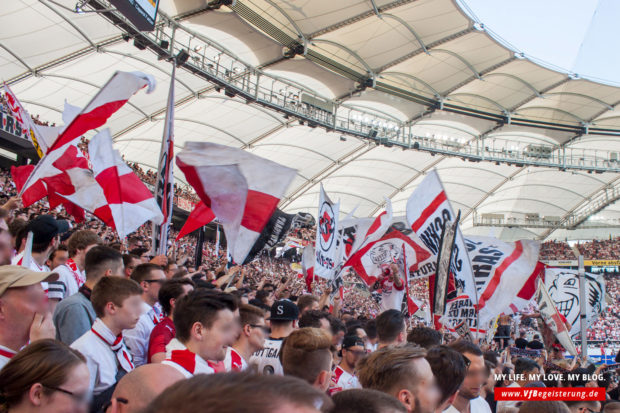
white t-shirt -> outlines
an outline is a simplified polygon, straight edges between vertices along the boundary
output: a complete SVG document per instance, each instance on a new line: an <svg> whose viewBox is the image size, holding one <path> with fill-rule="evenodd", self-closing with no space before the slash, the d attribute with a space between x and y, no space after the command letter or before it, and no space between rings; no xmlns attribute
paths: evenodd
<svg viewBox="0 0 620 413"><path fill-rule="evenodd" d="M330 386L328 391L330 395L332 395L344 390L362 388L361 384L356 376L349 373L337 365L333 372Z"/></svg>
<svg viewBox="0 0 620 413"><path fill-rule="evenodd" d="M492 413L490 407L487 402L480 396L476 398L471 400L470 401L470 413ZM443 411L443 413L461 413L452 405Z"/></svg>
<svg viewBox="0 0 620 413"><path fill-rule="evenodd" d="M250 365L256 365L258 373L268 375L272 374L279 375L283 375L283 369L279 359L279 355L283 340L282 338L276 339L270 338L265 341L264 348L254 353L250 359Z"/></svg>
<svg viewBox="0 0 620 413"><path fill-rule="evenodd" d="M500 409L504 409L508 407L518 407L518 405L519 401L498 401L496 411L500 411ZM521 386L516 382L513 382L509 385L505 387L509 388L520 388Z"/></svg>
<svg viewBox="0 0 620 413"><path fill-rule="evenodd" d="M224 361L224 364L227 372L234 371L243 371L247 369L248 365L240 353L236 351L233 347L228 347Z"/></svg>
<svg viewBox="0 0 620 413"><path fill-rule="evenodd" d="M402 303L405 292L404 281L400 289L395 286L394 283L386 279L382 284L382 290L380 308L381 312L392 309L401 310Z"/></svg>

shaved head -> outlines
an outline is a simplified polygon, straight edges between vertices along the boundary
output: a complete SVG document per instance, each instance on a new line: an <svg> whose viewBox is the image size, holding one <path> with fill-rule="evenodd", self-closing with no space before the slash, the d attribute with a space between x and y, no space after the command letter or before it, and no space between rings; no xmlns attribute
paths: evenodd
<svg viewBox="0 0 620 413"><path fill-rule="evenodd" d="M135 369L124 376L118 383L112 396L112 406L106 413L136 413L142 411L147 405L167 388L178 381L183 380L185 376L173 367L162 364L146 364ZM118 398L126 399L130 403L118 403Z"/></svg>

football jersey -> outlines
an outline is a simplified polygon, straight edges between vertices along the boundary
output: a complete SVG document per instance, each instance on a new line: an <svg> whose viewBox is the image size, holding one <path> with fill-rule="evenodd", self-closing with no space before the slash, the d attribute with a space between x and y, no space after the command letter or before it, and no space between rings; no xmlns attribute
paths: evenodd
<svg viewBox="0 0 620 413"><path fill-rule="evenodd" d="M357 377L349 373L337 365L333 372L330 386L328 391L331 396L336 393L344 390L360 388L362 387Z"/></svg>
<svg viewBox="0 0 620 413"><path fill-rule="evenodd" d="M243 371L248 368L248 364L238 352L232 347L228 347L224 361L225 368L226 372L235 371Z"/></svg>
<svg viewBox="0 0 620 413"><path fill-rule="evenodd" d="M271 374L279 375L283 375L283 371L279 356L283 340L282 338L275 339L270 337L269 339L265 340L264 348L254 353L250 359L250 365L255 365L259 374L273 375Z"/></svg>

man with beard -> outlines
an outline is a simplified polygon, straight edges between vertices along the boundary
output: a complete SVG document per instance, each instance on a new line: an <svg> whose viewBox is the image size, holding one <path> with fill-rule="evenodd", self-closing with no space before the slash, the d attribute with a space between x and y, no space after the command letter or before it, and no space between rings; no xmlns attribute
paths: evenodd
<svg viewBox="0 0 620 413"><path fill-rule="evenodd" d="M378 390L396 397L405 407L409 413L433 413L439 404L441 394L430 366L425 357L427 352L420 347L408 345L397 347L386 347L378 350L360 361L357 367L358 378L363 388Z"/></svg>
<svg viewBox="0 0 620 413"><path fill-rule="evenodd" d="M465 378L459 389L457 396L451 406L443 412L447 413L491 413L489 405L481 396L481 389L486 380L486 369L482 352L478 346L468 341L461 340L451 343L449 347L458 352L463 356L468 367Z"/></svg>

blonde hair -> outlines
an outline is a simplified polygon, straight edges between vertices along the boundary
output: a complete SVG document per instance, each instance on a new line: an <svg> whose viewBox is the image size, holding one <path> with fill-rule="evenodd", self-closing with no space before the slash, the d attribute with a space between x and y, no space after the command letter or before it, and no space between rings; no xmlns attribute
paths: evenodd
<svg viewBox="0 0 620 413"><path fill-rule="evenodd" d="M285 340L282 346L282 350L280 355L282 363L284 374L301 378L311 384L315 382L321 371L331 371L331 354L330 348L332 341L331 335L322 329L308 327L299 329L292 332Z"/></svg>

